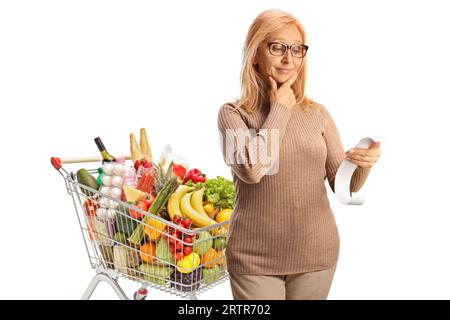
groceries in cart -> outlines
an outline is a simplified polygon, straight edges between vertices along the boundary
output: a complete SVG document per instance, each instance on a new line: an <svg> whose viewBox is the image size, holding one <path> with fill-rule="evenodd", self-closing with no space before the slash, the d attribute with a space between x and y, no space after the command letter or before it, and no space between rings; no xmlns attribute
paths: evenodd
<svg viewBox="0 0 450 320"><path fill-rule="evenodd" d="M102 165L95 171L82 168L76 172L77 191L86 223L83 229L86 238L92 245L99 265L132 279L144 281L183 292L193 292L215 282L226 274L226 265L225 252L227 245L228 226L233 210L236 195L233 182L221 177L211 178L197 168L190 168L188 162L181 156L174 154L169 144L165 147L158 162L154 162L145 129L141 129L138 143L134 135L130 135L131 162L122 157L115 157L109 154L100 138L93 139L102 155Z"/></svg>

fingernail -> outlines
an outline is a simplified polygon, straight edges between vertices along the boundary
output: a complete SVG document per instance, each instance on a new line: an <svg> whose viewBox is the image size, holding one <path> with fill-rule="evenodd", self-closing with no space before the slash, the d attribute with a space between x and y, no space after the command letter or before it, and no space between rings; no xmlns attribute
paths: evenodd
<svg viewBox="0 0 450 320"><path fill-rule="evenodd" d="M355 151L352 149L351 148L349 152L352 153Z"/></svg>

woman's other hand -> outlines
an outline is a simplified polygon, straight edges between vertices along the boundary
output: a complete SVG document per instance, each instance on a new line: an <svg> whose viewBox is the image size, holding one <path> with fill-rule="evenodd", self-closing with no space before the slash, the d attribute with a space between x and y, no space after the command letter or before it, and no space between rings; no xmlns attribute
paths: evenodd
<svg viewBox="0 0 450 320"><path fill-rule="evenodd" d="M369 148L355 148L348 150L350 151L345 152L347 159L351 162L356 164L360 167L365 168L371 168L377 161L380 156L380 142L372 142Z"/></svg>
<svg viewBox="0 0 450 320"><path fill-rule="evenodd" d="M275 80L270 76L269 77L271 87L270 94L270 104L277 102L286 106L289 108L293 107L296 103L296 100L294 92L291 86L297 78L297 72L293 72L295 73L278 88Z"/></svg>

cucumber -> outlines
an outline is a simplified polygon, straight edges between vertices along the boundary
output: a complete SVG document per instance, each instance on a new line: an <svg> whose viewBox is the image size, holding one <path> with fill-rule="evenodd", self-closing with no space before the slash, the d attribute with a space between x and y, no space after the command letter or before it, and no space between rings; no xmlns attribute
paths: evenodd
<svg viewBox="0 0 450 320"><path fill-rule="evenodd" d="M85 169L83 168L78 170L76 174L78 183L82 185L84 185L93 189L98 190L99 187L98 187L96 179ZM81 191L87 196L91 196L94 194L93 193L84 188L80 187Z"/></svg>

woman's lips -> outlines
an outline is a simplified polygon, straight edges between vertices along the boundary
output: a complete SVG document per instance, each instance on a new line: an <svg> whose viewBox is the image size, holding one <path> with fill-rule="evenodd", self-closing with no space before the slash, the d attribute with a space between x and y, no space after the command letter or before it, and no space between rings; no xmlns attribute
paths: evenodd
<svg viewBox="0 0 450 320"><path fill-rule="evenodd" d="M292 70L292 69L276 68L276 69L279 73L286 74L290 73Z"/></svg>

